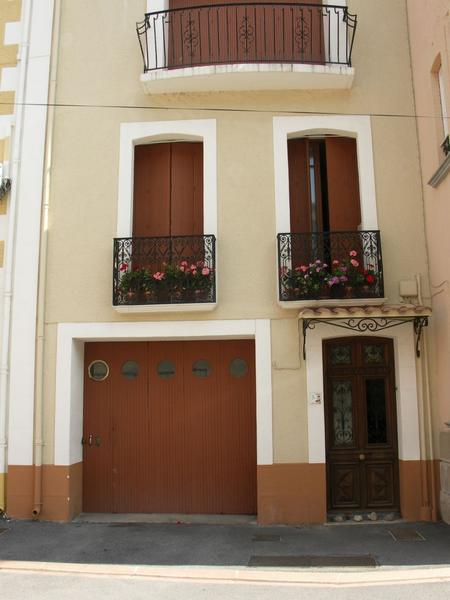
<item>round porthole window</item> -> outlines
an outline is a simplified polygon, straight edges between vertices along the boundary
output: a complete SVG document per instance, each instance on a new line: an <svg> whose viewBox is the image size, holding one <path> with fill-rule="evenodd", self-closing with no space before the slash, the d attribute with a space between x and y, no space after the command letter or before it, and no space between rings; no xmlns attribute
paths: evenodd
<svg viewBox="0 0 450 600"><path fill-rule="evenodd" d="M195 361L192 368L193 373L198 377L203 378L209 377L212 371L212 368L210 364L207 360L203 359L198 359L200 360Z"/></svg>
<svg viewBox="0 0 450 600"><path fill-rule="evenodd" d="M129 379L136 379L139 373L139 366L137 362L133 361L126 361L122 366L122 374L124 378Z"/></svg>
<svg viewBox="0 0 450 600"><path fill-rule="evenodd" d="M234 358L230 363L229 370L232 377L237 378L241 378L246 375L248 371L248 367L247 363L244 359L238 358Z"/></svg>
<svg viewBox="0 0 450 600"><path fill-rule="evenodd" d="M99 360L91 362L88 368L88 374L89 378L95 381L103 381L108 377L109 373L109 367L105 361Z"/></svg>
<svg viewBox="0 0 450 600"><path fill-rule="evenodd" d="M175 367L173 362L169 360L162 360L157 366L157 372L158 376L164 379L169 379L175 375Z"/></svg>

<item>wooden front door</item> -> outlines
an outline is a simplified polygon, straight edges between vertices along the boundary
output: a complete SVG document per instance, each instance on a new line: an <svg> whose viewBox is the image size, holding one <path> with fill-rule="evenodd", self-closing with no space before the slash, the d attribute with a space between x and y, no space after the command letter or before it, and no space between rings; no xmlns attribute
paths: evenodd
<svg viewBox="0 0 450 600"><path fill-rule="evenodd" d="M398 458L393 347L391 340L382 338L359 337L328 340L324 342L324 376L327 456L328 509L342 511L375 510L399 510Z"/></svg>
<svg viewBox="0 0 450 600"><path fill-rule="evenodd" d="M254 342L246 340L227 341L87 343L85 349L85 362L83 490L83 508L84 512L151 513L256 514L256 406ZM100 361L99 374L109 368L106 378L92 378Z"/></svg>

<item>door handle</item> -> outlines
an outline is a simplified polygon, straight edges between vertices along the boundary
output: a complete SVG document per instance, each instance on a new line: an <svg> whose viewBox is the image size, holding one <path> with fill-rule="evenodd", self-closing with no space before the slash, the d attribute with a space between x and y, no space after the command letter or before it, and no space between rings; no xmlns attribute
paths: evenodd
<svg viewBox="0 0 450 600"><path fill-rule="evenodd" d="M364 461L366 457L365 454L360 454L359 456L359 460L362 461Z"/></svg>
<svg viewBox="0 0 450 600"><path fill-rule="evenodd" d="M93 436L91 433L88 438L88 444L91 448L93 441Z"/></svg>

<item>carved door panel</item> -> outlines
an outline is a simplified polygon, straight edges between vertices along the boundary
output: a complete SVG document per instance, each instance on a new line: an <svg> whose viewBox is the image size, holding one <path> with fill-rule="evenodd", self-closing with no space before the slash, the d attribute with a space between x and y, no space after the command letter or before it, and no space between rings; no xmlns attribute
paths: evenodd
<svg viewBox="0 0 450 600"><path fill-rule="evenodd" d="M393 353L391 340L380 338L342 338L324 342L327 460L328 509L333 510L391 510L398 509L399 503L397 434Z"/></svg>

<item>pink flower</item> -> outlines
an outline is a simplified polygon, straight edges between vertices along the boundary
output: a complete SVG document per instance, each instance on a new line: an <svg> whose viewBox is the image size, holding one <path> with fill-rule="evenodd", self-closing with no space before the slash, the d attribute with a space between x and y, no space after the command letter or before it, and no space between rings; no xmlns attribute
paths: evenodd
<svg viewBox="0 0 450 600"><path fill-rule="evenodd" d="M164 277L164 273L158 272L157 272L153 274L153 278L156 280L161 281Z"/></svg>
<svg viewBox="0 0 450 600"><path fill-rule="evenodd" d="M305 273L308 269L308 267L304 265L301 265L300 268L301 271Z"/></svg>
<svg viewBox="0 0 450 600"><path fill-rule="evenodd" d="M337 259L333 260L332 264L334 265L332 266L336 266L339 265L339 260L335 260Z"/></svg>
<svg viewBox="0 0 450 600"><path fill-rule="evenodd" d="M191 270L192 275L194 275L194 277L197 273L197 269L193 269L195 270Z"/></svg>
<svg viewBox="0 0 450 600"><path fill-rule="evenodd" d="M122 272L126 270L127 270L128 266L129 265L125 262L122 262L120 265L119 270Z"/></svg>
<svg viewBox="0 0 450 600"><path fill-rule="evenodd" d="M204 267L202 270L202 275L207 276L210 274L210 269L208 267Z"/></svg>
<svg viewBox="0 0 450 600"><path fill-rule="evenodd" d="M192 264L191 263L190 270L193 271L191 272L196 271L197 267L196 265Z"/></svg>
<svg viewBox="0 0 450 600"><path fill-rule="evenodd" d="M184 268L188 267L188 262L186 261L181 261L180 266L184 267Z"/></svg>
<svg viewBox="0 0 450 600"><path fill-rule="evenodd" d="M185 266L181 264L180 263L179 269L181 272L185 272Z"/></svg>
<svg viewBox="0 0 450 600"><path fill-rule="evenodd" d="M359 267L359 262L357 260L353 259L350 262L353 267Z"/></svg>
<svg viewBox="0 0 450 600"><path fill-rule="evenodd" d="M353 251L350 251L349 256L354 257L358 256L357 255L357 252L355 250L351 250Z"/></svg>

